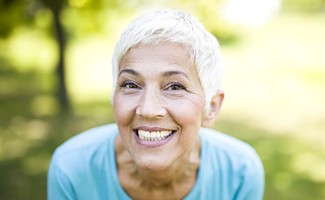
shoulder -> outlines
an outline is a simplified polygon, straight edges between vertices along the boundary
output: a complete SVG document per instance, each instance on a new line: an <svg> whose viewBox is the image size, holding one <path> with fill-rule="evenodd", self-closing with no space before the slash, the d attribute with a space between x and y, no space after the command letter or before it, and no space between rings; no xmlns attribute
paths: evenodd
<svg viewBox="0 0 325 200"><path fill-rule="evenodd" d="M232 197L226 199L247 199L245 196L249 199L262 199L264 188L264 171L262 163L254 148L245 142L220 132L214 130L202 128L200 131L200 135L202 146L202 162L206 173L210 176L206 178L206 180L210 180L212 187L219 187L220 191L220 194L226 194ZM225 197L219 197L222 199ZM215 177L211 179L210 177Z"/></svg>
<svg viewBox="0 0 325 200"><path fill-rule="evenodd" d="M63 169L68 168L78 168L83 166L83 163L86 163L90 161L95 164L105 157L109 157L115 152L111 152L111 148L113 151L114 139L118 133L116 124L109 124L96 127L85 131L71 138L58 147L55 151L52 157L52 164L58 166Z"/></svg>
<svg viewBox="0 0 325 200"><path fill-rule="evenodd" d="M115 183L116 177L115 173L114 144L115 137L118 133L117 127L114 123L110 125L105 125L90 129L79 134L66 141L56 149L52 157L48 173L48 187L50 192L50 196L56 199L66 199L69 195L70 199L77 199L81 196L85 199L91 199L91 196L96 195L107 195L109 193L103 184L105 182ZM59 194L60 198L56 198ZM74 198L74 195L79 196ZM113 189L109 189L110 192ZM106 197L102 199L107 199Z"/></svg>
<svg viewBox="0 0 325 200"><path fill-rule="evenodd" d="M245 158L245 159L249 158L254 159L258 158L258 156L254 148L247 143L238 139L215 130L205 128L201 128L200 133L200 137L202 141L204 149L205 148L206 148L211 151L214 151L219 154L223 154L229 157L240 158Z"/></svg>
<svg viewBox="0 0 325 200"><path fill-rule="evenodd" d="M254 148L247 143L233 137L217 131L209 129L202 128L200 132L200 139L201 137L203 151L205 151L205 160L210 163L214 164L218 163L219 169L220 171L231 174L236 174L241 177L246 176L250 176L254 175L263 176L264 172L263 166L261 161L257 153Z"/></svg>

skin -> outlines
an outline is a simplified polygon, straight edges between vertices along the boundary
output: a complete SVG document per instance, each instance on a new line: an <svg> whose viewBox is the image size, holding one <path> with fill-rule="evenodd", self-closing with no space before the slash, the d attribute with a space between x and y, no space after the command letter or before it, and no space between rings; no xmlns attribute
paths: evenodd
<svg viewBox="0 0 325 200"><path fill-rule="evenodd" d="M130 49L120 62L118 79L114 97L114 103L115 117L120 134L116 138L115 145L117 160L118 176L124 190L134 199L181 199L186 196L194 186L200 162L200 142L198 133L201 126L209 126L214 122L223 100L223 93L221 92L215 95L210 102L211 109L208 115L204 114L204 95L196 69L190 61L189 56L181 45L170 43L163 43L156 46L141 45ZM141 140L137 135L137 130L154 131L171 130L173 134L162 142L151 142Z"/></svg>

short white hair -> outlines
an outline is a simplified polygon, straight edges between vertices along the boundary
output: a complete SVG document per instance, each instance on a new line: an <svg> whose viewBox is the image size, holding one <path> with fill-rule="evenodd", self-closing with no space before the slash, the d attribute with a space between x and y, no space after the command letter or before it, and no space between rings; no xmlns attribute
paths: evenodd
<svg viewBox="0 0 325 200"><path fill-rule="evenodd" d="M217 94L221 86L222 71L220 47L216 38L205 29L201 23L188 13L179 10L165 9L141 16L133 21L129 25L121 36L116 46L112 59L113 90L113 96L115 91L120 61L123 57L132 47L140 45L157 45L163 42L170 42L180 44L188 51L193 62L197 69L198 76L205 95L205 111L209 111L209 103L214 95Z"/></svg>

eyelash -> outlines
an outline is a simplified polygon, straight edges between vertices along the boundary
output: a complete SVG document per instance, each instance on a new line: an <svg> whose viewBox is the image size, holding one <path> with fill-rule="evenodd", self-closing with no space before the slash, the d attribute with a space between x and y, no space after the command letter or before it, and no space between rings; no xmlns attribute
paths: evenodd
<svg viewBox="0 0 325 200"><path fill-rule="evenodd" d="M167 87L166 90L186 90L186 89L182 84L175 82L170 83ZM179 88L177 89L171 89L172 87L176 87L175 86Z"/></svg>
<svg viewBox="0 0 325 200"><path fill-rule="evenodd" d="M125 81L121 83L120 87L130 89L135 89L139 88L138 84L134 83L136 82L130 81Z"/></svg>
<svg viewBox="0 0 325 200"><path fill-rule="evenodd" d="M173 83L169 83L165 89L165 90L169 91L169 90L171 91L186 90L185 86L180 83L176 82L171 82ZM130 81L128 80L123 82L120 85L121 88L133 89L137 89L141 87L136 83L134 81ZM172 89L173 87L178 87L173 89Z"/></svg>

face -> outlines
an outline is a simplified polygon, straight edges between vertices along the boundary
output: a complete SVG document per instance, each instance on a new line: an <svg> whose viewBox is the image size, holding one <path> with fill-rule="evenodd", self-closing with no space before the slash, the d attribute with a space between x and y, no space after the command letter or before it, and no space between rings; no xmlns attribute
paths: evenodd
<svg viewBox="0 0 325 200"><path fill-rule="evenodd" d="M118 126L121 139L125 147L139 167L154 169L163 169L169 167L179 159L187 155L198 141L198 131L204 121L204 94L200 84L195 66L192 65L188 53L179 45L168 43L164 43L157 46L140 46L130 49L120 62L119 71L114 98L114 104L115 116Z"/></svg>

